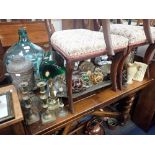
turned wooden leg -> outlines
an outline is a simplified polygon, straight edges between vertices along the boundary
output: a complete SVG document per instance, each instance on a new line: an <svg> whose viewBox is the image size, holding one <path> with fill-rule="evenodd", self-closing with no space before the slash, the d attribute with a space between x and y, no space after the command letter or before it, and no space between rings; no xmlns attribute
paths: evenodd
<svg viewBox="0 0 155 155"><path fill-rule="evenodd" d="M131 108L134 102L135 96L135 94L133 94L131 95L126 98L125 97L124 104L123 102L121 113L122 111L122 119L123 123L126 123L130 117L130 114Z"/></svg>
<svg viewBox="0 0 155 155"><path fill-rule="evenodd" d="M72 123L71 123L67 125L66 125L63 132L63 135L67 135L70 131L70 130Z"/></svg>
<svg viewBox="0 0 155 155"><path fill-rule="evenodd" d="M143 62L144 60L144 64L145 63L149 65L150 64L155 52L155 44L150 44L146 51L144 58ZM148 66L147 73L147 78L150 78L149 69L149 68Z"/></svg>
<svg viewBox="0 0 155 155"><path fill-rule="evenodd" d="M122 89L123 85L122 87L123 75L122 77L123 73L123 68L126 60L130 53L131 53L132 49L133 48L128 48L126 53L124 50L124 54L125 53L120 62L118 68L118 89L122 90Z"/></svg>
<svg viewBox="0 0 155 155"><path fill-rule="evenodd" d="M117 91L117 87L118 89L117 84L118 79L117 81L118 66L120 62L120 60L121 60L123 56L123 52L118 52L120 53L116 53L114 57L112 58L111 71L111 76L112 86L112 90Z"/></svg>
<svg viewBox="0 0 155 155"><path fill-rule="evenodd" d="M72 78L73 66L71 62L67 61L66 66L66 72L67 70L66 75L66 79L67 93L68 99L69 107L72 113L74 113L73 102L72 87Z"/></svg>

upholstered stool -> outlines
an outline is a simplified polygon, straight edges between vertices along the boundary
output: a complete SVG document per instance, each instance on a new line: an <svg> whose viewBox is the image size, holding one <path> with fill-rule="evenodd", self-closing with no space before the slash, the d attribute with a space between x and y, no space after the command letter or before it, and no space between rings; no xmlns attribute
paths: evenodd
<svg viewBox="0 0 155 155"><path fill-rule="evenodd" d="M67 91L68 99L71 111L74 112L73 106L72 89L72 76L73 66L76 61L81 61L87 59L93 58L106 54L110 55L114 55L112 59L111 71L112 89L116 91L117 89L117 75L118 69L117 69L121 59L122 59L127 49L128 43L128 39L122 36L118 35L111 35L110 38L112 42L112 49L110 46L110 50L107 50L108 48L107 49L108 44L107 43L109 40L108 35L105 39L106 34L102 35L104 34L101 32L93 31L86 29L75 29L65 30L53 32L53 27L51 24L50 20L47 20L47 24L48 30L50 35L49 35L52 47L66 60L66 72L67 70L66 77ZM114 54L109 52L111 50L111 48L114 52ZM108 40L107 42L104 40Z"/></svg>
<svg viewBox="0 0 155 155"><path fill-rule="evenodd" d="M110 26L110 30L111 34L120 35L125 37L129 39L129 46L135 46L140 45L146 43L148 43L148 39L146 37L145 32L143 26L125 25L127 24L111 24ZM150 27L151 31L151 33L154 40L155 38L155 27Z"/></svg>
<svg viewBox="0 0 155 155"><path fill-rule="evenodd" d="M122 62L124 65L125 60L129 54L134 48L147 44L149 44L149 45L146 51L144 58L144 63L149 64L151 61L154 54L155 44L154 42L155 38L155 27L150 27L149 24L149 20L143 20L144 24L144 26L137 26L121 24L111 24L110 29L111 34L118 35L128 38L129 42L128 51L127 53L121 61L119 68L120 68L120 74L118 80L119 80L118 83L120 89L122 89L122 72L123 68ZM149 79L149 70L147 70L147 76Z"/></svg>

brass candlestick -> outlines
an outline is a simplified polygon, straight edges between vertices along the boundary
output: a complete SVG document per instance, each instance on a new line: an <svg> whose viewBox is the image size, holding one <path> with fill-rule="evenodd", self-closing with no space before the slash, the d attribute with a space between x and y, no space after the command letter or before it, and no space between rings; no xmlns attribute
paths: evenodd
<svg viewBox="0 0 155 155"><path fill-rule="evenodd" d="M29 125L34 123L40 120L39 113L33 110L32 103L31 99L29 94L30 94L28 87L28 83L27 82L23 82L20 84L20 88L22 95L22 99L24 106L26 110L26 119L25 119L27 124Z"/></svg>
<svg viewBox="0 0 155 155"><path fill-rule="evenodd" d="M32 105L31 98L30 100L29 98L28 103L26 107L28 112L27 114L26 121L28 125L32 124L39 121L40 119L39 113L33 110Z"/></svg>
<svg viewBox="0 0 155 155"><path fill-rule="evenodd" d="M57 117L61 117L59 118L63 117L66 117L68 114L68 110L65 108L63 103L61 103L63 102L58 99L58 101L57 101L59 105L59 107L57 111L57 115L56 113Z"/></svg>
<svg viewBox="0 0 155 155"><path fill-rule="evenodd" d="M46 95L42 96L41 95L42 105L43 111L41 115L41 119L43 124L55 121L56 119L56 117L54 113L50 111L49 112L48 106L49 108L48 100L48 96Z"/></svg>
<svg viewBox="0 0 155 155"><path fill-rule="evenodd" d="M55 94L53 81L54 80L50 79L49 78L48 83L50 95L50 97L54 99L56 96Z"/></svg>
<svg viewBox="0 0 155 155"><path fill-rule="evenodd" d="M48 99L46 88L46 83L43 81L39 82L37 85L40 89L40 97L42 105L43 111L41 115L41 119L43 124L55 121L56 119L55 114L49 111L48 106L49 108Z"/></svg>
<svg viewBox="0 0 155 155"><path fill-rule="evenodd" d="M59 105L57 101L57 98L53 99L52 98L48 98L48 108L50 111L54 111L55 113L55 109L56 111L59 107Z"/></svg>
<svg viewBox="0 0 155 155"><path fill-rule="evenodd" d="M40 94L45 94L46 92L46 82L42 81L40 82L39 83L38 81L37 86L40 90Z"/></svg>

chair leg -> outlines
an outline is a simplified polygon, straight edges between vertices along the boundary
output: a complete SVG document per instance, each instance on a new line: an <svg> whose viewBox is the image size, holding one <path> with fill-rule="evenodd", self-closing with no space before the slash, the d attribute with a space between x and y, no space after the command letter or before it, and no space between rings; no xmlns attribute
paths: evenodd
<svg viewBox="0 0 155 155"><path fill-rule="evenodd" d="M73 101L72 88L72 78L73 66L71 62L67 61L66 66L66 72L67 70L66 75L66 79L67 93L68 99L69 107L72 113L74 113Z"/></svg>
<svg viewBox="0 0 155 155"><path fill-rule="evenodd" d="M133 49L129 47L127 50L127 53L125 50L124 53L125 53L119 64L118 69L118 89L121 90L122 90L123 86L122 87L123 77L122 76L123 72L123 68L126 60L129 54L130 54L132 50Z"/></svg>
<svg viewBox="0 0 155 155"><path fill-rule="evenodd" d="M111 73L112 88L112 90L117 91L118 88L117 83L118 79L117 81L118 66L120 62L121 58L122 60L123 52L118 52L118 54L117 52L113 58L112 58Z"/></svg>
<svg viewBox="0 0 155 155"><path fill-rule="evenodd" d="M153 58L155 51L155 42L154 44L150 44L146 51L143 62L149 65L151 62L151 61ZM149 69L149 68L148 66L147 73L147 78L150 78Z"/></svg>

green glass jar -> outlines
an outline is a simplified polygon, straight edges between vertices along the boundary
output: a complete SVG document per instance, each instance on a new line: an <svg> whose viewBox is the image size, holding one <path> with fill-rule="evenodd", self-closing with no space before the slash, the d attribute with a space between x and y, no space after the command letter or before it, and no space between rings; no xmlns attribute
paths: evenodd
<svg viewBox="0 0 155 155"><path fill-rule="evenodd" d="M39 79L39 67L42 61L44 53L44 50L39 46L31 42L29 39L25 28L20 28L18 31L19 37L19 41L8 49L4 57L4 61L5 65L8 65L11 61L13 57L17 55L25 57L25 59L30 60L33 64L34 70L34 74L36 79Z"/></svg>
<svg viewBox="0 0 155 155"><path fill-rule="evenodd" d="M41 63L39 71L40 71L40 75L41 79L45 80L49 80L48 79L56 77L58 75L64 74L65 73L65 69L60 67L57 65L56 65L55 61L52 60L51 55L53 53L49 52L45 52L45 53L42 63Z"/></svg>

